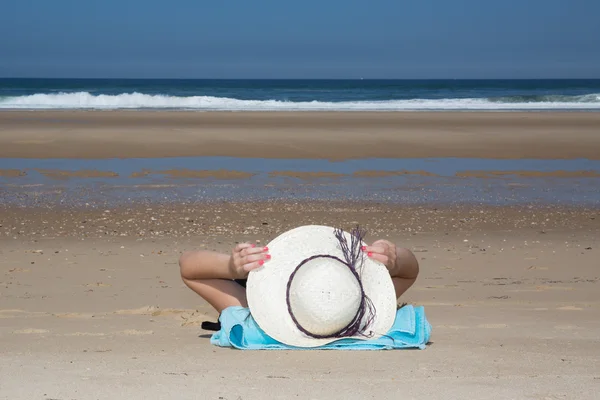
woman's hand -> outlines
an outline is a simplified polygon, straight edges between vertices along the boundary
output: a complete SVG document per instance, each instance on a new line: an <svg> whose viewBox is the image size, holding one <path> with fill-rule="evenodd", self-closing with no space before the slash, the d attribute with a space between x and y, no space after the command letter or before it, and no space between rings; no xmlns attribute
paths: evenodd
<svg viewBox="0 0 600 400"><path fill-rule="evenodd" d="M248 243L241 243L236 245L232 252L229 264L232 274L237 279L245 279L248 275L249 272L261 266L272 257L268 253L268 247L257 247L256 245Z"/></svg>
<svg viewBox="0 0 600 400"><path fill-rule="evenodd" d="M367 255L369 257L380 262L385 265L388 270L392 274L396 267L397 255L397 249L395 244L386 240L376 240L372 245L368 246L363 246L362 249Z"/></svg>

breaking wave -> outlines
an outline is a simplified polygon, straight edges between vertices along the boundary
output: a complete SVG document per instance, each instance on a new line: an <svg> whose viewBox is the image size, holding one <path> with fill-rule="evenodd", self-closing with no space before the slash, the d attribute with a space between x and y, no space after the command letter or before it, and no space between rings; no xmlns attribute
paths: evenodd
<svg viewBox="0 0 600 400"><path fill-rule="evenodd" d="M115 95L95 94L87 92L64 93L37 94L22 96L0 97L0 109L159 109L221 111L378 111L433 110L539 110L600 109L600 93L576 96L556 95L532 96L518 96L487 98L410 99L403 100L347 101L332 102L314 101L299 102L275 100L245 100L225 97L152 95L134 92Z"/></svg>

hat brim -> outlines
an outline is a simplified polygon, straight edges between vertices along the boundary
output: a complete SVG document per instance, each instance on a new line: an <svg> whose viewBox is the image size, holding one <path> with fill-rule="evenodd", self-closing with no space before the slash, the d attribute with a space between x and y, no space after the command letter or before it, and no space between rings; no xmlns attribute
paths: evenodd
<svg viewBox="0 0 600 400"><path fill-rule="evenodd" d="M289 314L286 301L286 289L289 278L294 269L304 260L314 255L321 254L333 255L343 259L343 254L338 241L334 234L334 228L325 226L310 225L296 228L282 234L267 244L272 259L259 268L250 272L247 281L246 290L248 305L252 316L263 331L277 341L295 347L318 347L340 339L341 338L312 338L299 330ZM368 337L362 336L353 336L354 339L367 339L376 338L386 334L392 326L396 317L397 301L392 280L386 267L381 263L366 257L359 272L365 294L369 297L374 307L374 319L368 329L374 334ZM351 237L349 233L344 232L349 244Z"/></svg>

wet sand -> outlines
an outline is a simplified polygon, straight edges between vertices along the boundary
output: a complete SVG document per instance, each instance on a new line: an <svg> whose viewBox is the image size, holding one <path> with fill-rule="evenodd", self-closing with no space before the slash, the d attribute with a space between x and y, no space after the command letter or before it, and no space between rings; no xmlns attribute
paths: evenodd
<svg viewBox="0 0 600 400"><path fill-rule="evenodd" d="M600 177L600 173L593 171L520 171L462 171L455 174L456 177L465 177L480 178L484 179L493 178L512 176L532 178L596 178Z"/></svg>
<svg viewBox="0 0 600 400"><path fill-rule="evenodd" d="M18 169L0 169L0 177L13 178L21 177L26 175L26 172Z"/></svg>
<svg viewBox="0 0 600 400"><path fill-rule="evenodd" d="M353 176L358 177L372 177L370 178L383 177L397 176L408 175L413 175L433 177L439 176L437 174L426 171L418 170L420 171L409 171L405 170L395 171L389 171L367 170L357 171L353 173Z"/></svg>
<svg viewBox="0 0 600 400"><path fill-rule="evenodd" d="M322 178L340 178L348 175L339 173L323 171L314 172L292 171L274 171L269 174L272 177L288 177L302 179L306 180L310 180Z"/></svg>
<svg viewBox="0 0 600 400"><path fill-rule="evenodd" d="M170 170L158 171L146 170L135 172L130 175L131 178L136 178L145 177L151 175L160 175L172 178L193 178L200 179L213 178L221 180L240 179L248 179L255 175L254 174L242 171L225 170L224 169L211 171L207 170L172 169L171 169Z"/></svg>
<svg viewBox="0 0 600 400"><path fill-rule="evenodd" d="M25 158L127 158L205 156L230 156L235 157L328 159L454 157L498 158L507 159L532 158L566 159L581 158L600 159L600 113L526 112L439 113L417 112L395 113L324 113L300 112L262 113L146 111L0 111L0 157Z"/></svg>
<svg viewBox="0 0 600 400"><path fill-rule="evenodd" d="M37 172L46 177L53 179L85 178L107 178L118 177L117 173L110 171L86 170L78 170L74 171L62 170L50 170L36 169Z"/></svg>

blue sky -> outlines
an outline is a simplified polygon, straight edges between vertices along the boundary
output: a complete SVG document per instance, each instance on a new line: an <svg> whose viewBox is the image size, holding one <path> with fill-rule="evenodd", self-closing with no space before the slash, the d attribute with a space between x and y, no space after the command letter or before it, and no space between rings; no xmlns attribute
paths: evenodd
<svg viewBox="0 0 600 400"><path fill-rule="evenodd" d="M272 78L600 78L600 1L596 0L344 0L305 0L301 1L269 0L240 1L224 0L203 1L113 0L94 1L72 0L4 0L0 9L0 76L7 77Z"/></svg>

